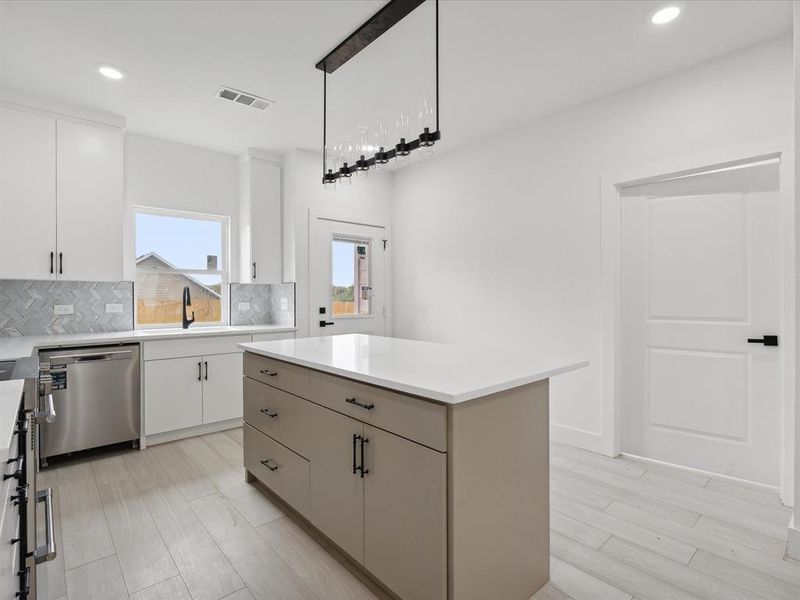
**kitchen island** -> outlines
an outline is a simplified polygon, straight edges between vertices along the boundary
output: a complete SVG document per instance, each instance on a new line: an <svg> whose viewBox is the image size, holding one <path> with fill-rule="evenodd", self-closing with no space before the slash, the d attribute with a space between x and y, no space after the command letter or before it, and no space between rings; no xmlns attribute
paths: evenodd
<svg viewBox="0 0 800 600"><path fill-rule="evenodd" d="M549 378L588 365L587 361L480 350L415 341L354 334L244 344L245 465L249 481L257 479L323 533L373 577L402 600L527 600L549 579Z"/></svg>

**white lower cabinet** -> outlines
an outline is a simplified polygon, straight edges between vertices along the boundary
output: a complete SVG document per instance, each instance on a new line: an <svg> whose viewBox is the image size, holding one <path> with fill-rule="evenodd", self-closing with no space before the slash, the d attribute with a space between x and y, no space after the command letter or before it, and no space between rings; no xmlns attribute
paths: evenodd
<svg viewBox="0 0 800 600"><path fill-rule="evenodd" d="M243 367L242 353L203 356L204 366L202 404L202 423L210 423L243 417L243 388L241 384L242 371Z"/></svg>
<svg viewBox="0 0 800 600"><path fill-rule="evenodd" d="M145 362L145 434L150 435L196 426L203 422L202 407L202 362L199 356L149 361Z"/></svg>

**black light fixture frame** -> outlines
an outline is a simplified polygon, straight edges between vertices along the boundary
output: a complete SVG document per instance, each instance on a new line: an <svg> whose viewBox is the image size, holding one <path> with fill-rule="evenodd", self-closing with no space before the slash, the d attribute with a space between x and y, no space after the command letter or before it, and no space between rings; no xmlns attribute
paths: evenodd
<svg viewBox="0 0 800 600"><path fill-rule="evenodd" d="M322 184L333 183L341 177L350 177L357 171L365 171L376 164L384 164L399 155L404 156L419 148L432 146L441 139L439 123L439 0L434 0L435 4L435 110L436 130L432 132L426 126L419 137L410 141L403 138L393 147L381 152L377 148L374 155L368 158L363 155L352 165L345 164L335 172L327 169L327 76L343 65L423 3L426 0L391 0L314 66L323 72L323 155Z"/></svg>

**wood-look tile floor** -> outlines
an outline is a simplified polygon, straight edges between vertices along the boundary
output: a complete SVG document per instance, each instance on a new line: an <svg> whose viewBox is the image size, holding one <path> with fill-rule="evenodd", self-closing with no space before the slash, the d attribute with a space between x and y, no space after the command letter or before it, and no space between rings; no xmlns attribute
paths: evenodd
<svg viewBox="0 0 800 600"><path fill-rule="evenodd" d="M359 573L347 559L260 490L244 482L242 462L242 430L235 430L66 465L40 473L39 488L54 487L59 558L39 568L39 600L386 600L387 596ZM800 563L783 558L789 510L781 505L776 495L758 488L625 459L611 459L557 444L551 452L551 580L532 600L662 600L689 599L732 600L800 600Z"/></svg>

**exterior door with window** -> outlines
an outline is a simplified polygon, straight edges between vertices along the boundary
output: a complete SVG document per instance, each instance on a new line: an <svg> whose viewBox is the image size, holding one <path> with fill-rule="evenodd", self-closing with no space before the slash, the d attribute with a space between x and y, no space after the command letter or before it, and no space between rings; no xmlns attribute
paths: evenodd
<svg viewBox="0 0 800 600"><path fill-rule="evenodd" d="M350 223L312 216L310 231L309 275L310 279L310 336L358 333L384 336L386 311L385 302L385 227Z"/></svg>

